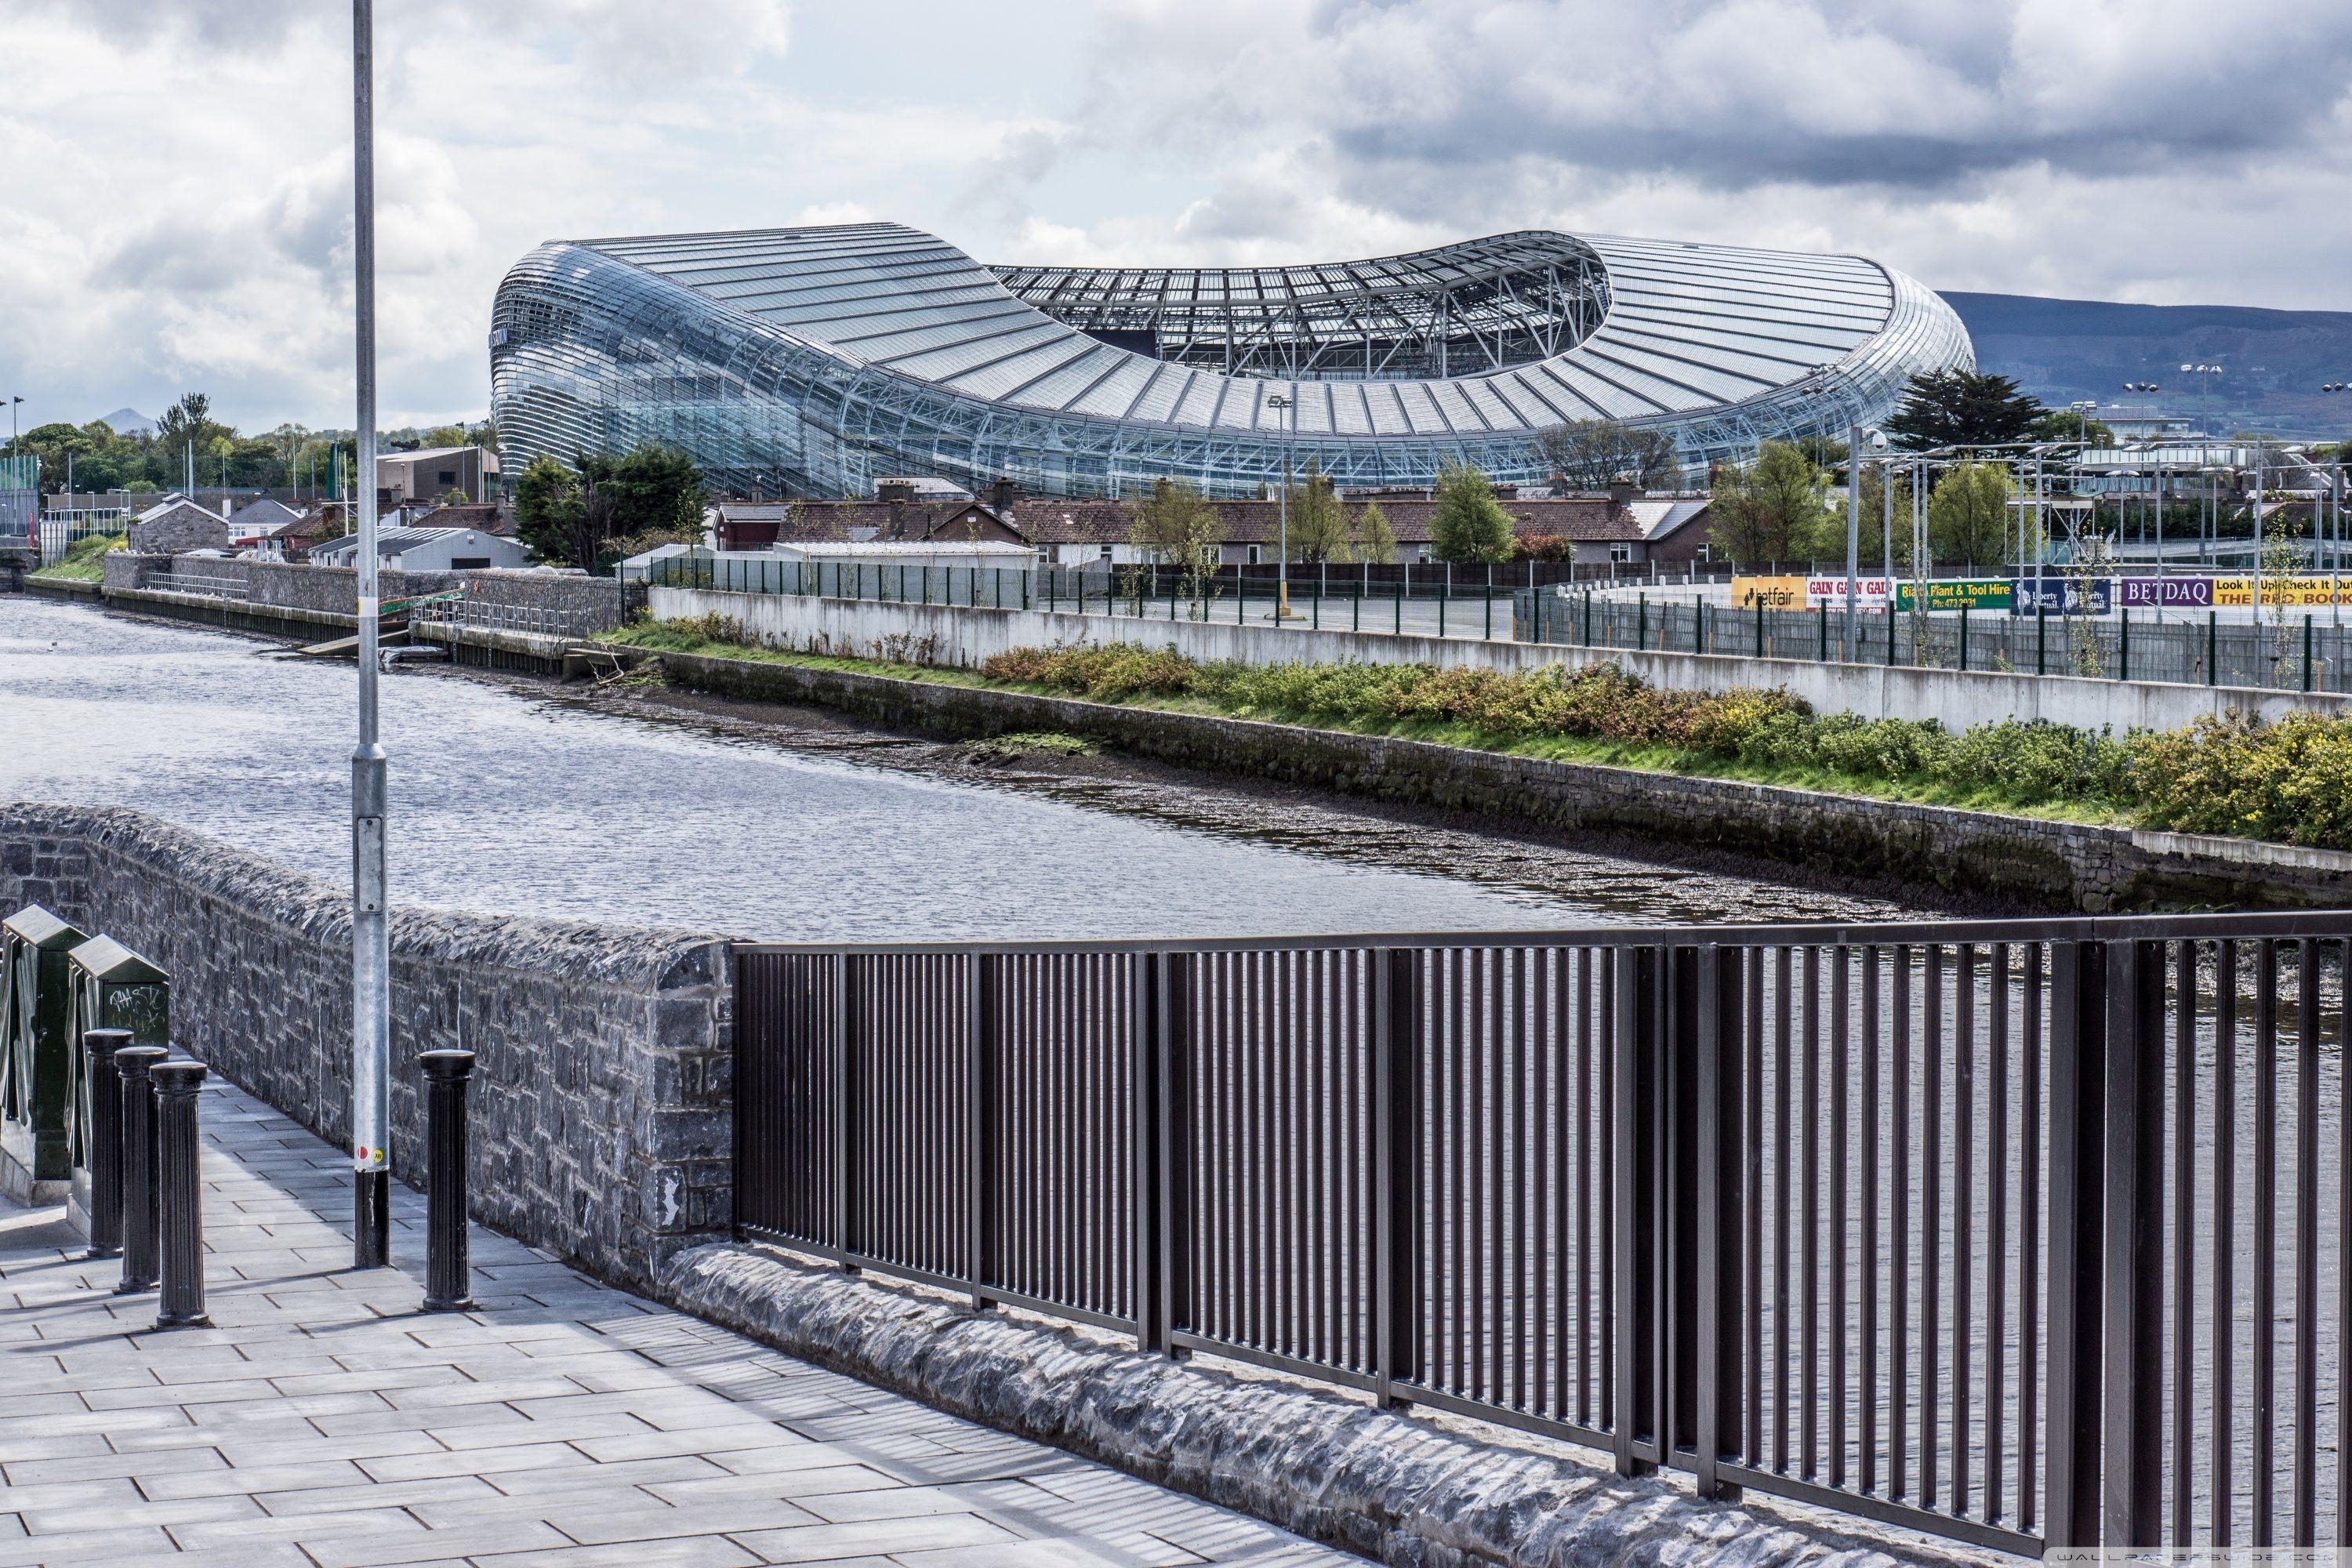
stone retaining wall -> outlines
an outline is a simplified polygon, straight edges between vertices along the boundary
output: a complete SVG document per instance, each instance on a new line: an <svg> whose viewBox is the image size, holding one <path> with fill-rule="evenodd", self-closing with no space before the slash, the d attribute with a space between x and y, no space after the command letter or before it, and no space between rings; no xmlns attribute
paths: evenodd
<svg viewBox="0 0 2352 1568"><path fill-rule="evenodd" d="M457 1047L477 1052L469 1189L476 1218L629 1289L651 1289L672 1254L727 1234L732 1223L731 999L727 947L712 937L626 928L398 910L393 914L393 1143L395 1174L418 1181L425 1152L419 1051ZM114 935L172 973L173 1041L331 1142L348 1146L351 1038L351 926L345 891L132 811L0 804L0 912L38 902L86 930Z"/></svg>
<svg viewBox="0 0 2352 1568"><path fill-rule="evenodd" d="M584 637L618 628L645 601L642 583L619 584L611 579L524 571L442 572L383 572L380 574L380 594L386 601L462 588L478 603L565 612L571 616L572 635ZM105 584L109 592L160 587L177 563L190 573L242 583L250 605L352 616L358 602L355 568L235 559L187 558L115 552L104 557Z"/></svg>
<svg viewBox="0 0 2352 1568"><path fill-rule="evenodd" d="M2224 838L2075 824L1715 779L1530 758L1393 738L901 679L773 662L664 653L660 661L678 683L738 697L824 706L889 725L966 737L1052 729L1097 738L1125 752L1211 771L1336 790L1345 794L1628 836L1688 847L1715 847L1816 868L2090 912L2162 907L2340 907L2352 902L2352 854Z"/></svg>
<svg viewBox="0 0 2352 1568"><path fill-rule="evenodd" d="M1143 1353L1089 1331L982 1311L898 1285L742 1247L713 1246L679 1256L665 1294L680 1307L818 1363L973 1420L1080 1454L1397 1568L1545 1568L1574 1563L1665 1566L1718 1562L1766 1568L1990 1564L2018 1560L1848 1519L1793 1521L1759 1491L1739 1503L1699 1501L1685 1482L1660 1475L1622 1479L1600 1464L1490 1431L1470 1433L1321 1391Z"/></svg>

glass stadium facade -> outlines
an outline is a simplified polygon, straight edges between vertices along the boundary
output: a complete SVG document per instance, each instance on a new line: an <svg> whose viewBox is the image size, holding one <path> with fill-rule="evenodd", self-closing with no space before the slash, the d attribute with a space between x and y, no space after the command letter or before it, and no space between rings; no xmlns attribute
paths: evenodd
<svg viewBox="0 0 2352 1568"><path fill-rule="evenodd" d="M690 453L714 488L735 493L865 496L885 474L938 474L978 487L1008 476L1036 496L1129 495L1164 476L1192 479L1213 496L1247 496L1311 459L1343 486L1426 486L1445 464L1468 463L1507 483L1544 480L1529 437L1565 421L1602 418L1668 433L1693 470L1773 438L1842 432L1882 419L1914 372L1974 365L1966 329L1937 295L1906 276L1861 258L1524 232L1377 260L1241 269L989 268L919 230L876 224L546 244L520 261L498 289L490 337L494 409L506 473L532 458L665 442Z"/></svg>

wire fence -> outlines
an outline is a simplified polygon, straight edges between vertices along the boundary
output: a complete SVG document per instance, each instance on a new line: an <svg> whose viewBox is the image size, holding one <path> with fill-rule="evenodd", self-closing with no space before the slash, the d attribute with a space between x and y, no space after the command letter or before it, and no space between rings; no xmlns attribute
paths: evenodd
<svg viewBox="0 0 2352 1568"><path fill-rule="evenodd" d="M2259 621L2179 612L2120 610L2110 616L2067 615L2039 606L2025 616L2000 610L1923 613L1860 609L1853 663L2315 691L2352 691L2352 632L2336 613L2265 609ZM1666 595L1627 601L1554 590L1518 594L1513 617L1530 641L1555 645L1832 661L1844 660L1844 611L1823 604L1807 611L1728 606Z"/></svg>

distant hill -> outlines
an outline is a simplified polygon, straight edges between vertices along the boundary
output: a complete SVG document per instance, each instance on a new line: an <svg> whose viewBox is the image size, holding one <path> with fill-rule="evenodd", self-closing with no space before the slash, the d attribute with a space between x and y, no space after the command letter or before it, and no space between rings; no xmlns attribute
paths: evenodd
<svg viewBox="0 0 2352 1568"><path fill-rule="evenodd" d="M104 422L118 435L126 436L153 433L156 427L155 421L126 406L102 417Z"/></svg>
<svg viewBox="0 0 2352 1568"><path fill-rule="evenodd" d="M1974 342L1979 368L2013 377L2022 388L2053 406L2095 397L2102 406L2190 416L2218 435L2252 429L2304 439L2352 437L2352 393L2325 394L2319 388L2328 382L2352 382L2352 312L2282 310L2227 306L2156 306L1970 292L1947 292L1943 296L1963 320ZM2179 372L2181 363L2221 363L2225 371L2206 388ZM2126 382L2154 382L2161 389L2154 395L2124 392Z"/></svg>

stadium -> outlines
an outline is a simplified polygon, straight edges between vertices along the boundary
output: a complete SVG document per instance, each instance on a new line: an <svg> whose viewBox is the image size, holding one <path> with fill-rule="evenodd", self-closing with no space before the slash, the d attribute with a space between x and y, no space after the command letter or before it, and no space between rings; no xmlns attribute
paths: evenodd
<svg viewBox="0 0 2352 1568"><path fill-rule="evenodd" d="M1882 418L1913 373L1974 364L1965 327L1934 291L1868 258L1526 231L1370 260L1216 270L987 266L920 230L877 224L548 243L519 261L497 289L490 338L494 415L506 473L532 458L664 443L688 452L715 489L740 495L864 496L882 475L939 475L977 488L1009 477L1034 496L1129 496L1164 477L1189 479L1214 497L1250 497L1310 459L1343 488L1426 487L1446 464L1471 464L1501 482L1540 483L1548 477L1529 438L1546 426L1599 418L1667 433L1689 469L1750 454L1763 439L1832 435Z"/></svg>

